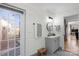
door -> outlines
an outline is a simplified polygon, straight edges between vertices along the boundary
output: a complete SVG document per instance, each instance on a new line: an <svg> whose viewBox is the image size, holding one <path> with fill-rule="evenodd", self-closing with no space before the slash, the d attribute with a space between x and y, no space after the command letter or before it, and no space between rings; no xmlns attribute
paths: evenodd
<svg viewBox="0 0 79 59"><path fill-rule="evenodd" d="M19 13L19 12L7 9L3 8L0 8L0 55L3 56L16 56L23 55L24 49L23 51L24 46L23 42L24 44L24 38L22 37L24 36L23 33L24 35L23 31L24 33L23 29L20 28L23 28L24 24L23 26L22 15L24 14Z"/></svg>
<svg viewBox="0 0 79 59"><path fill-rule="evenodd" d="M66 19L64 19L64 29L65 31L64 40L67 40L67 26Z"/></svg>

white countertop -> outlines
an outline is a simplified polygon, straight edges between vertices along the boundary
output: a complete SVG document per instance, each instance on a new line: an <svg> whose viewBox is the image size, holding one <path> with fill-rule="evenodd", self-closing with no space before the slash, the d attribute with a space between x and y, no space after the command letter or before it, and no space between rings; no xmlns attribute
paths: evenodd
<svg viewBox="0 0 79 59"><path fill-rule="evenodd" d="M57 36L48 36L45 38L53 38L60 37L60 35L55 35Z"/></svg>

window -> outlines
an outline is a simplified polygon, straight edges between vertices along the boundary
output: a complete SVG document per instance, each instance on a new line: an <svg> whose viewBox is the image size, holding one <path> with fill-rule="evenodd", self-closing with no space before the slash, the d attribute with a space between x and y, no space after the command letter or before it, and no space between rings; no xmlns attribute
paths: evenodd
<svg viewBox="0 0 79 59"><path fill-rule="evenodd" d="M3 56L19 56L20 54L20 47L21 49L20 44L20 39L21 41L20 36L20 24L21 16L22 14L16 11L11 10L3 8L0 8L0 55Z"/></svg>

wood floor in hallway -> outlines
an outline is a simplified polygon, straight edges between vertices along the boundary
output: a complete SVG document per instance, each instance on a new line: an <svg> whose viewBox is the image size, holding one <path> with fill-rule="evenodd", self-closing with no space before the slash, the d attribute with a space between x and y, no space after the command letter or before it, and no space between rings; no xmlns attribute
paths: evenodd
<svg viewBox="0 0 79 59"><path fill-rule="evenodd" d="M65 51L68 51L73 53L77 55L79 55L79 38L77 41L75 34L73 35L69 35L67 39L66 41L65 39L64 46Z"/></svg>

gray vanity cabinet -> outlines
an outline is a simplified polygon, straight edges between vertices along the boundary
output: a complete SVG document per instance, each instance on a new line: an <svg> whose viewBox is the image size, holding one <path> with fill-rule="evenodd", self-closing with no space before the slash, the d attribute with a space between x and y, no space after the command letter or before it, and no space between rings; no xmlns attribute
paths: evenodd
<svg viewBox="0 0 79 59"><path fill-rule="evenodd" d="M45 41L46 47L47 48L49 53L53 53L54 52L59 48L59 36L54 36L56 37L46 37Z"/></svg>

